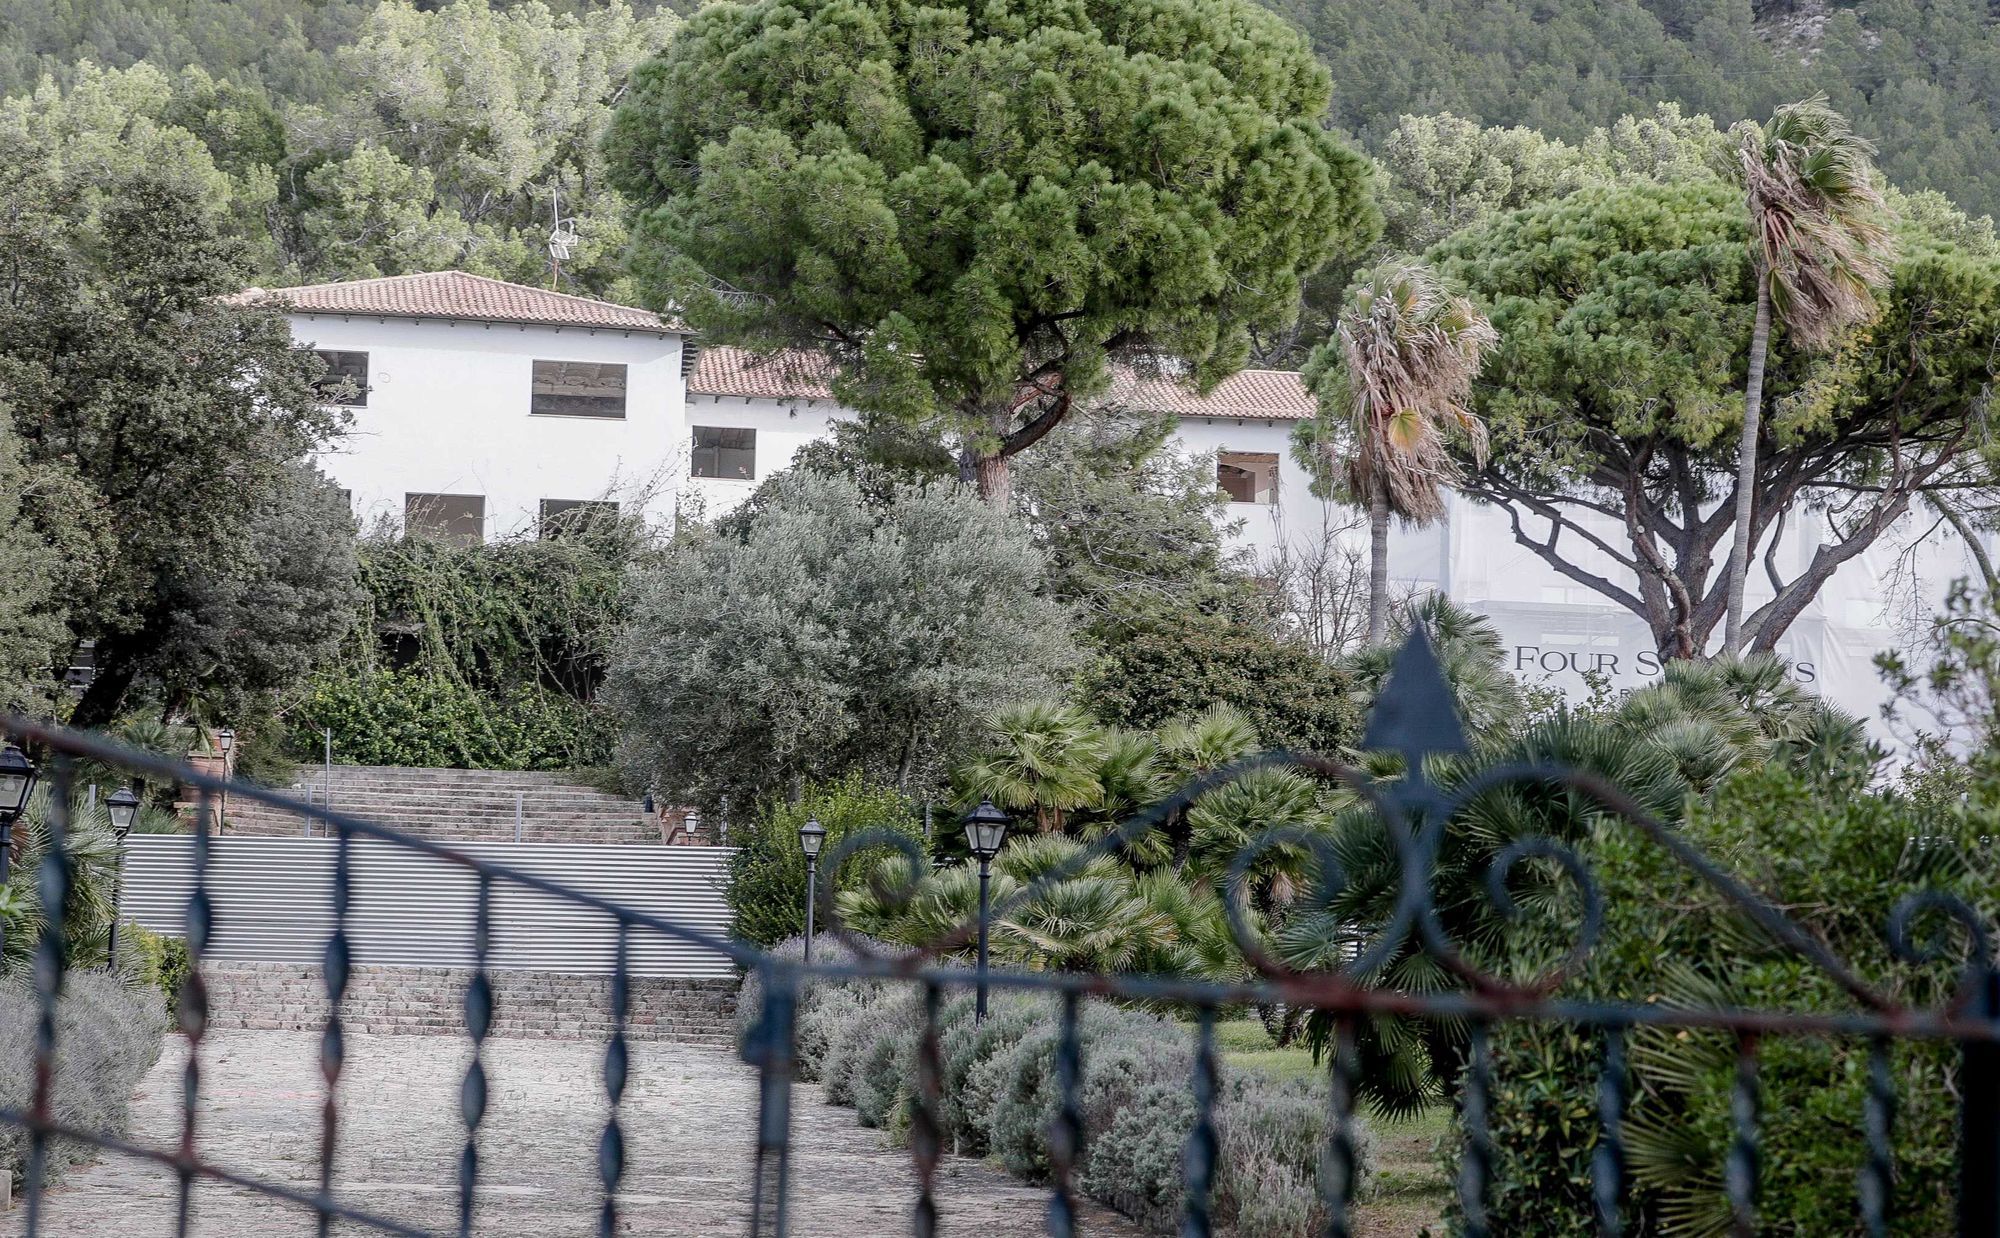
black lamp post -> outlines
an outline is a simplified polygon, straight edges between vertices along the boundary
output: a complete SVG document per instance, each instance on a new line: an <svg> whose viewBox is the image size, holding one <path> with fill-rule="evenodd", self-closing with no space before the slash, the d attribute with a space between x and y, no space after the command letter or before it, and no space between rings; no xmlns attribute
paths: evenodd
<svg viewBox="0 0 2000 1238"><path fill-rule="evenodd" d="M964 834L969 848L979 864L979 897L977 955L976 1021L984 1020L987 1008L988 931L990 864L1004 843L1011 819L988 800L984 800L963 819Z"/></svg>
<svg viewBox="0 0 2000 1238"><path fill-rule="evenodd" d="M804 945L804 961L808 966L811 962L815 928L816 872L817 858L824 844L827 831L815 818L809 818L799 829L799 842L808 866L808 890L806 906L806 923Z"/></svg>
<svg viewBox="0 0 2000 1238"><path fill-rule="evenodd" d="M216 734L216 740L223 759L223 767L222 772L225 784L222 790L216 825L217 832L220 833L226 814L228 788L226 784L232 775L231 754L235 740L235 734L232 728L222 728Z"/></svg>
<svg viewBox="0 0 2000 1238"><path fill-rule="evenodd" d="M117 864L114 874L114 913L110 928L108 952L111 965L115 969L117 961L116 950L122 888L123 849L125 841L135 822L142 801L130 785L122 787L107 800L107 809L117 846Z"/></svg>
<svg viewBox="0 0 2000 1238"><path fill-rule="evenodd" d="M4 887L8 880L13 844L14 824L27 805L38 776L37 766L15 745L10 743L0 753L0 887ZM0 936L0 948L4 948L4 936Z"/></svg>

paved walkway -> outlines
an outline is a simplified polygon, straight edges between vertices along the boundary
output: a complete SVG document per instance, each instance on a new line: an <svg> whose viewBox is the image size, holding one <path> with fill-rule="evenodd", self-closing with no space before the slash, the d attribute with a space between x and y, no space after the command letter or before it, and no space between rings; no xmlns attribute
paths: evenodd
<svg viewBox="0 0 2000 1238"><path fill-rule="evenodd" d="M727 1051L676 1044L635 1044L623 1115L628 1151L621 1233L679 1235L745 1234L756 1084L752 1072ZM482 1192L475 1233L542 1237L595 1234L598 1201L595 1154L603 1117L600 1046L581 1042L496 1040L486 1050L492 1093L482 1139ZM456 1232L455 1166L462 1139L456 1098L468 1046L454 1037L350 1036L337 1181L340 1196L357 1206L430 1231ZM199 1140L206 1156L234 1169L308 1188L317 1180L319 1104L316 1033L234 1031L212 1033L204 1046L205 1096ZM859 1238L908 1232L915 1177L907 1152L884 1148L880 1133L855 1126L853 1112L821 1104L816 1087L795 1091L791 1233ZM175 1193L171 1174L124 1157L74 1171L46 1200L43 1233L58 1236L137 1238L173 1234ZM937 1181L944 1233L1003 1238L1040 1234L1047 1195L981 1163L948 1157ZM213 1238L310 1235L311 1214L229 1186L202 1182L195 1187L195 1233ZM171 1148L178 1131L182 1039L174 1037L135 1095L133 1136L140 1143ZM1085 1216L1092 1234L1129 1235L1137 1231L1094 1208ZM23 1219L19 1203L0 1231L19 1234ZM336 1232L356 1235L376 1231L343 1225Z"/></svg>

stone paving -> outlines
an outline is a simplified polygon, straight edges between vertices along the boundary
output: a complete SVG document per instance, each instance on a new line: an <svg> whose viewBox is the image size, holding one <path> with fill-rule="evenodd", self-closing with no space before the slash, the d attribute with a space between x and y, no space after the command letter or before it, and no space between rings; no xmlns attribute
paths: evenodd
<svg viewBox="0 0 2000 1238"><path fill-rule="evenodd" d="M754 1074L727 1050L674 1043L636 1043L623 1112L628 1154L620 1233L679 1235L745 1234L756 1092ZM598 1191L594 1156L602 1123L601 1046L577 1041L498 1039L486 1046L491 1099L482 1132L482 1193L474 1233L544 1237L595 1234ZM336 1182L344 1201L427 1231L456 1232L455 1164L462 1142L456 1097L469 1046L460 1039L410 1036L350 1036ZM320 1092L313 1032L216 1031L204 1042L204 1094L199 1139L205 1157L231 1168L308 1189L317 1179ZM880 1133L856 1126L853 1112L821 1104L817 1087L795 1090L791 1233L859 1238L908 1232L915 1177L907 1152L884 1147ZM113 1156L73 1172L46 1200L42 1232L60 1238L137 1238L174 1233L175 1189L170 1171ZM947 1156L937 1179L943 1233L1005 1238L1041 1233L1047 1195L984 1163ZM196 1185L193 1234L216 1238L312 1235L311 1214L244 1190L206 1182ZM178 1135L180 1069L186 1046L176 1035L134 1096L133 1138L152 1147L171 1147ZM1137 1232L1112 1214L1090 1206L1084 1219L1091 1234L1131 1235ZM18 1200L0 1232L20 1234L24 1212ZM342 1224L335 1232L354 1235L378 1231Z"/></svg>

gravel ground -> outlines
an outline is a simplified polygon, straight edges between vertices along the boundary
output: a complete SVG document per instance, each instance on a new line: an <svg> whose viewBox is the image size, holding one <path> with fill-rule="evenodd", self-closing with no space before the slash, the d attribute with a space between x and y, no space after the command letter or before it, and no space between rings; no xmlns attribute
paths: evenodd
<svg viewBox="0 0 2000 1238"><path fill-rule="evenodd" d="M620 1198L621 1234L745 1234L756 1093L754 1074L727 1050L668 1043L636 1043L622 1117L627 1139L627 1171ZM544 1237L595 1234L599 1197L594 1154L604 1118L600 1046L576 1041L493 1040L485 1053L492 1092L481 1140L481 1192L474 1233ZM456 1100L469 1046L457 1037L350 1036L336 1181L346 1203L424 1230L456 1233L455 1165L463 1142ZM317 1179L320 1092L316 1033L219 1030L203 1043L204 1095L198 1139L207 1159L260 1178L310 1189ZM852 1111L824 1106L815 1086L795 1089L790 1232L857 1238L908 1232L915 1177L907 1151L885 1148L879 1133L856 1126ZM148 1163L114 1156L73 1172L45 1201L41 1233L57 1236L136 1238L174 1233L174 1175ZM946 1157L936 1188L945 1233L1010 1238L1042 1233L1046 1195L981 1162ZM218 1238L313 1234L311 1213L248 1191L206 1181L195 1186L193 1233ZM179 1079L186 1043L170 1036L165 1052L134 1095L133 1138L148 1146L172 1148L179 1131ZM1137 1232L1109 1212L1085 1205L1089 1233L1126 1236ZM21 1233L26 1211L18 1200L0 1232ZM373 1233L371 1228L342 1224L339 1234Z"/></svg>

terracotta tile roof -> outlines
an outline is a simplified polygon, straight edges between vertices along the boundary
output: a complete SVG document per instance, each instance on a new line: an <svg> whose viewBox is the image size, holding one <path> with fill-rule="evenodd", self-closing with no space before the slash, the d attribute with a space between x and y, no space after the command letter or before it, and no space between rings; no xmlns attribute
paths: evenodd
<svg viewBox="0 0 2000 1238"><path fill-rule="evenodd" d="M778 399L833 399L828 384L832 370L826 358L806 352L783 352L765 358L738 347L698 345L694 367L688 377L688 393Z"/></svg>
<svg viewBox="0 0 2000 1238"><path fill-rule="evenodd" d="M458 271L443 271L274 289L250 288L229 299L240 304L286 305L300 312L358 314L636 330L669 334L679 330L651 311L512 283Z"/></svg>
<svg viewBox="0 0 2000 1238"><path fill-rule="evenodd" d="M1274 370L1243 370L1221 381L1206 396L1165 376L1146 377L1121 367L1115 374L1110 391L1098 399L1099 404L1186 416L1302 420L1314 416L1317 403L1297 372Z"/></svg>
<svg viewBox="0 0 2000 1238"><path fill-rule="evenodd" d="M1164 376L1145 377L1122 367L1098 404L1187 416L1303 420L1315 414L1315 400L1295 371L1245 370L1221 382L1206 397ZM784 353L762 358L741 349L719 345L701 347L687 386L690 393L777 399L830 399L828 362L818 356L802 353Z"/></svg>

